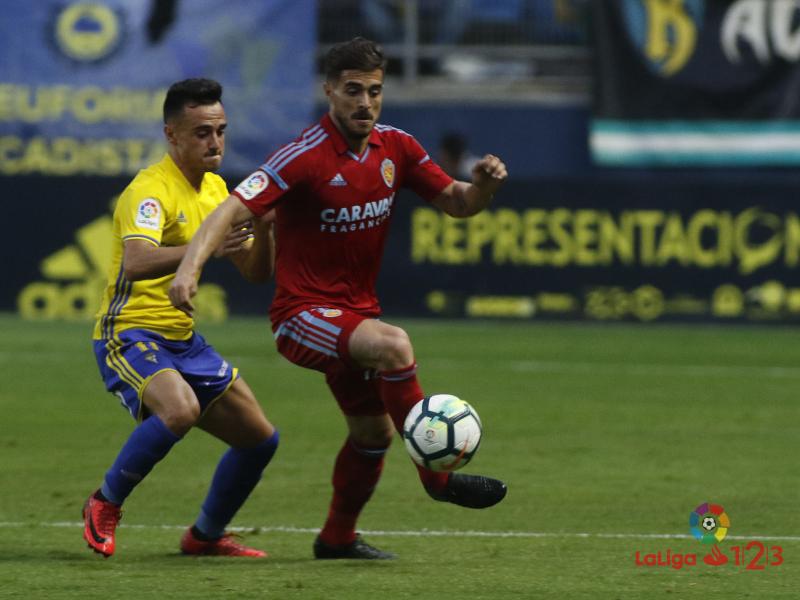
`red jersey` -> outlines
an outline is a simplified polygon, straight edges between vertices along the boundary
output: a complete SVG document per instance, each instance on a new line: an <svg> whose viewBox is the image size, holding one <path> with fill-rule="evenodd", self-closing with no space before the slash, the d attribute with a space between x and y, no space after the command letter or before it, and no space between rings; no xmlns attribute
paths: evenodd
<svg viewBox="0 0 800 600"><path fill-rule="evenodd" d="M317 306L333 306L374 317L381 314L375 288L397 191L401 187L410 188L428 202L439 195L453 180L436 165L417 141L402 130L379 124L371 132L366 150L359 156L352 152L327 113L319 123L307 129L295 141L280 148L232 192L256 215L263 215L272 208L276 208L276 293L269 313L275 326L301 309Z"/></svg>

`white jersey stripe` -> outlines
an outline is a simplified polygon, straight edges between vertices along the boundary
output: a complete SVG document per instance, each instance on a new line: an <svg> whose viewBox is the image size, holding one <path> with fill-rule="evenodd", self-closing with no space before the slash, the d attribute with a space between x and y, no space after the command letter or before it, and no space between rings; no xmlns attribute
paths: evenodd
<svg viewBox="0 0 800 600"><path fill-rule="evenodd" d="M335 354L337 351L336 345L329 342L309 331L296 326L295 324L287 323L283 329L285 333L290 333L294 335L298 341L303 343L307 342L315 344L319 347L327 350Z"/></svg>
<svg viewBox="0 0 800 600"><path fill-rule="evenodd" d="M294 150L307 144L312 138L315 139L325 131L320 127L309 136L295 142L291 142L280 148L271 156L269 158L265 164L270 164L282 158Z"/></svg>
<svg viewBox="0 0 800 600"><path fill-rule="evenodd" d="M278 172L289 163L297 157L322 143L329 135L324 134L312 143L307 144L303 147L297 149L294 153L289 155L277 164L272 164L271 160L269 166Z"/></svg>
<svg viewBox="0 0 800 600"><path fill-rule="evenodd" d="M302 311L298 316L307 322L315 326L328 331L338 338L341 331L341 328L321 319L315 317L308 311Z"/></svg>
<svg viewBox="0 0 800 600"><path fill-rule="evenodd" d="M287 144L270 157L267 163L271 163L276 162L281 159L295 149L310 143L317 139L321 135L325 134L325 130L318 125L311 129L298 140Z"/></svg>
<svg viewBox="0 0 800 600"><path fill-rule="evenodd" d="M305 147L310 143L309 140L304 140L300 142L293 142L285 146L276 152L265 164L266 165L271 167L280 162L283 158L301 148ZM324 131L317 135L319 136L324 135Z"/></svg>
<svg viewBox="0 0 800 600"><path fill-rule="evenodd" d="M281 326L281 330L277 331L279 335L283 335L296 341L300 344L329 356L336 358L338 358L338 353L334 352L327 348L320 346L297 334Z"/></svg>
<svg viewBox="0 0 800 600"><path fill-rule="evenodd" d="M285 182L275 171L266 165L262 165L260 168L264 171L271 177L273 181L275 181L282 190L286 190L289 186Z"/></svg>
<svg viewBox="0 0 800 600"><path fill-rule="evenodd" d="M300 331L306 331L310 334L315 335L321 340L331 344L335 349L335 346L338 341L337 337L315 326L305 322L297 317L288 320L286 324Z"/></svg>
<svg viewBox="0 0 800 600"><path fill-rule="evenodd" d="M322 127L319 123L307 129L302 135L303 138L307 139L311 137L320 131L324 129Z"/></svg>
<svg viewBox="0 0 800 600"><path fill-rule="evenodd" d="M311 137L318 135L323 129L319 124L307 130L302 136L302 140L290 143L276 151L269 159L266 164L269 164L288 152L290 148L307 143Z"/></svg>
<svg viewBox="0 0 800 600"><path fill-rule="evenodd" d="M272 166L284 158L284 157L300 148L302 148L314 141L320 136L325 135L325 131L321 129L308 138L305 138L300 141L290 143L281 148L266 161L265 165Z"/></svg>
<svg viewBox="0 0 800 600"><path fill-rule="evenodd" d="M347 154L352 158L358 162L363 164L366 160L369 155L370 151L370 150L369 146L367 148L362 156L360 157L352 151L348 151Z"/></svg>
<svg viewBox="0 0 800 600"><path fill-rule="evenodd" d="M381 133L389 131L395 131L410 137L413 137L409 133L401 129L391 126L383 124L376 124L375 128Z"/></svg>

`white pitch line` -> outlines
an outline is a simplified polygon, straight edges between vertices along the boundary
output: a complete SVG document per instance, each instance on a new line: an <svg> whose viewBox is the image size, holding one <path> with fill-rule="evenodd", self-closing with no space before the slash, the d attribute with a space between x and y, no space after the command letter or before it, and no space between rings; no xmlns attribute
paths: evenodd
<svg viewBox="0 0 800 600"><path fill-rule="evenodd" d="M462 538L466 537L487 538L551 538L596 539L694 539L689 534L662 534L563 532L486 531L428 530L360 530L363 534L373 536L406 537L447 537ZM320 529L288 526L240 526L228 528L232 532L287 533L310 534L319 533ZM34 527L73 528L78 529L83 526L83 522L42 522L36 523L14 522L0 522L0 528L25 528ZM794 541L800 541L800 536L727 535L725 539L732 540ZM119 528L138 529L184 530L187 525L153 525L122 523Z"/></svg>

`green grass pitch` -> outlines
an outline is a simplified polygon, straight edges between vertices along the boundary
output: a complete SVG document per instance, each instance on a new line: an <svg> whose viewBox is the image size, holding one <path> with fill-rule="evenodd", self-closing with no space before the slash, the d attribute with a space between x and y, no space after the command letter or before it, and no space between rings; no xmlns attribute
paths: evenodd
<svg viewBox="0 0 800 600"><path fill-rule="evenodd" d="M351 561L314 562L310 546L328 508L332 460L344 437L344 424L319 374L292 366L276 353L264 319L235 319L224 325L199 327L213 345L237 365L282 433L281 447L254 494L234 521L249 543L272 553L267 561L182 557L177 550L179 536L195 517L223 445L202 432L192 431L129 498L118 534L117 554L107 561L89 551L81 538L80 511L85 496L95 488L134 424L99 381L86 323L31 323L0 316L0 598L269 598L382 599L438 597L479 598L796 598L800 583L800 352L797 330L774 327L670 326L412 321L400 321L414 340L424 390L458 394L475 405L486 427L481 449L466 471L491 474L509 482L508 498L492 509L477 512L428 500L398 439L390 453L381 483L359 524L368 541L401 555L398 561L365 564ZM722 503L731 519L730 535L719 547L732 561L716 568L701 562L709 549L689 536L688 513L703 501ZM733 564L734 546L742 546L760 539L769 551L761 565L782 548L783 564L752 571ZM636 565L636 556L666 552L697 555L698 565L678 568ZM749 563L756 555L753 547L744 554Z"/></svg>

